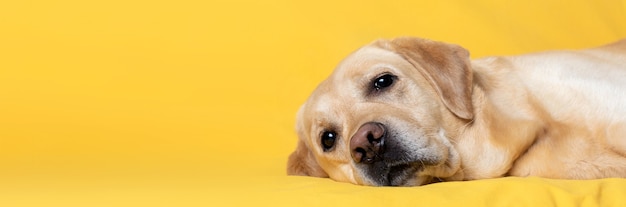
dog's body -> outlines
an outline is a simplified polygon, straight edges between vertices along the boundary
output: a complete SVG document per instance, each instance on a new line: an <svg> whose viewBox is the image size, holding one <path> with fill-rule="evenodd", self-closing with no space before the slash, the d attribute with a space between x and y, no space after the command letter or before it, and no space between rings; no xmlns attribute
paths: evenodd
<svg viewBox="0 0 626 207"><path fill-rule="evenodd" d="M598 48L578 51L556 51L509 57L493 57L470 61L466 50L455 45L414 38L400 38L389 41L381 40L358 50L343 61L329 78L320 84L299 111L297 127L300 139L296 150L289 158L288 174L328 177L340 181L366 185L420 185L439 180L469 180L507 176L534 176L569 179L587 179L613 177L626 177L626 40Z"/></svg>

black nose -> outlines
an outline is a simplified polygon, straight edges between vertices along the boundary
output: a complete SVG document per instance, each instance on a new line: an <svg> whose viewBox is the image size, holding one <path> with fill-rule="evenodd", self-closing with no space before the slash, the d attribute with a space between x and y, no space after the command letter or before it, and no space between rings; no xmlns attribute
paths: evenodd
<svg viewBox="0 0 626 207"><path fill-rule="evenodd" d="M353 160L357 163L372 163L377 160L381 158L382 150L384 143L384 137L386 132L384 125L374 122L370 122L361 126L357 131L352 137L350 141L350 145L351 153Z"/></svg>

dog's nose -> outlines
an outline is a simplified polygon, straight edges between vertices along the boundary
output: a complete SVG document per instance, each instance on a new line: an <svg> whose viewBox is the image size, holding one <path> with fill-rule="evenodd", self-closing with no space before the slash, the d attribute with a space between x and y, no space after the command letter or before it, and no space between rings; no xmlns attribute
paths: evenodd
<svg viewBox="0 0 626 207"><path fill-rule="evenodd" d="M370 122L361 126L357 131L352 137L350 141L350 145L351 153L353 160L357 163L371 163L379 159L382 152L382 148L384 144L385 128L382 124L374 122Z"/></svg>

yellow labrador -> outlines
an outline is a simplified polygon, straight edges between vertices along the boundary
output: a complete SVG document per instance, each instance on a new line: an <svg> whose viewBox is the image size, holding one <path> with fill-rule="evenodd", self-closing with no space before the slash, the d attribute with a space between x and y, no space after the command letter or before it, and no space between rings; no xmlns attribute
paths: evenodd
<svg viewBox="0 0 626 207"><path fill-rule="evenodd" d="M319 85L299 111L297 118L298 146L288 159L288 174L327 177L338 181L377 186L406 186L421 185L437 181L471 180L507 176L533 176L568 179L588 179L614 177L626 177L626 40L602 47L578 51L555 51L508 57L492 57L470 61L468 51L456 45L416 38L399 38L391 40L379 40L358 50L342 61L333 73Z"/></svg>

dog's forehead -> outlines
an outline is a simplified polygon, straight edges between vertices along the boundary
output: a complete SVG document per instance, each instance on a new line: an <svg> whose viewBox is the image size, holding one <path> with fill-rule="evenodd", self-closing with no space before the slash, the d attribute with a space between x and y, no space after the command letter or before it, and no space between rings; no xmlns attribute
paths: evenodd
<svg viewBox="0 0 626 207"><path fill-rule="evenodd" d="M370 68L377 67L381 67L385 65L388 65L404 61L403 58L399 55L392 51L378 47L374 45L368 45L356 51L347 57L343 61L342 60L330 76L336 80L344 80L351 77L345 77L348 76L352 76L356 73L368 73Z"/></svg>

